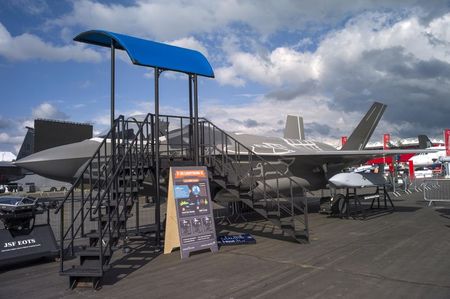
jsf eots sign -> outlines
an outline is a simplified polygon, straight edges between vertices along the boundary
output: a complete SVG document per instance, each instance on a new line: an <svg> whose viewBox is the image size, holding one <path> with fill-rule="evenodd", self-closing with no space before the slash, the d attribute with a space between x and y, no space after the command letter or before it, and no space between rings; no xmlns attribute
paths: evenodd
<svg viewBox="0 0 450 299"><path fill-rule="evenodd" d="M383 149L385 150L389 149L390 139L390 134L384 134L383 137Z"/></svg>
<svg viewBox="0 0 450 299"><path fill-rule="evenodd" d="M206 167L172 167L170 171L170 176L168 197L167 210L166 232L164 253L170 253L174 247L180 247L181 255L182 258L189 257L189 253L195 251L209 248L214 252L218 250L213 214L213 210L210 193L208 175Z"/></svg>
<svg viewBox="0 0 450 299"><path fill-rule="evenodd" d="M42 246L38 242L37 244L36 239L32 238L28 239L20 240L15 241L5 242L0 250L0 254L5 252L19 250L29 248Z"/></svg>
<svg viewBox="0 0 450 299"><path fill-rule="evenodd" d="M446 156L450 156L450 129L445 129L444 134L445 146L446 152Z"/></svg>
<svg viewBox="0 0 450 299"><path fill-rule="evenodd" d="M31 232L24 234L15 234L5 229L0 229L0 265L4 265L42 257L52 257L57 255L58 250L52 229L49 225L36 225Z"/></svg>

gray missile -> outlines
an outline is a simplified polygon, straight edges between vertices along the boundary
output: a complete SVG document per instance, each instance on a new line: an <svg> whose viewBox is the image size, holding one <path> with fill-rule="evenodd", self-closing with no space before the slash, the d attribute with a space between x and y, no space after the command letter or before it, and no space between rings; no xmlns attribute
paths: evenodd
<svg viewBox="0 0 450 299"><path fill-rule="evenodd" d="M330 178L329 182L338 188L355 188L377 186L381 186L386 184L386 180L381 173L356 173L353 172L349 173L339 173Z"/></svg>

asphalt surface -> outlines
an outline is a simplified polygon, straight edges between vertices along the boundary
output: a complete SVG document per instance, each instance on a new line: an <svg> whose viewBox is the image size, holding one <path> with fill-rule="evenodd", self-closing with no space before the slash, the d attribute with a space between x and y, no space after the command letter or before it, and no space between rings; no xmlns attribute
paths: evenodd
<svg viewBox="0 0 450 299"><path fill-rule="evenodd" d="M149 240L135 237L131 254L124 256L119 253L100 290L82 289L69 290L68 278L59 276L57 262L37 262L3 269L0 273L0 298L228 298L450 298L450 207L439 203L437 207L427 207L420 192L393 200L397 210L391 213L372 214L367 220L331 218L317 213L310 213L311 240L309 244L294 243L284 238L268 222L258 221L220 226L217 231L237 233L247 232L252 234L258 242L254 245L224 246L215 254L208 252L196 254L182 261L178 251L168 255L157 255Z"/></svg>

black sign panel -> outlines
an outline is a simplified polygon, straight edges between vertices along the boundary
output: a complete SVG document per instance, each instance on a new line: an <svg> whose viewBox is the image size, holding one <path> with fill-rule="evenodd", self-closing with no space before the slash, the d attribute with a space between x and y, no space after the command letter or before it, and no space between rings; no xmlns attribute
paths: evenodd
<svg viewBox="0 0 450 299"><path fill-rule="evenodd" d="M220 236L218 237L218 241L221 246L232 245L241 245L252 244L256 244L256 241L250 234L246 233L247 234L233 235L228 235Z"/></svg>
<svg viewBox="0 0 450 299"><path fill-rule="evenodd" d="M0 230L0 265L4 265L28 260L38 258L56 256L58 252L58 250L52 229L49 225L36 225L30 233L26 234L13 234L8 230L4 229Z"/></svg>
<svg viewBox="0 0 450 299"><path fill-rule="evenodd" d="M216 236L213 214L213 210L210 193L207 169L204 167L173 167L172 173L174 196L177 214L180 242L181 258L188 257L190 252L209 248L214 252L218 250Z"/></svg>

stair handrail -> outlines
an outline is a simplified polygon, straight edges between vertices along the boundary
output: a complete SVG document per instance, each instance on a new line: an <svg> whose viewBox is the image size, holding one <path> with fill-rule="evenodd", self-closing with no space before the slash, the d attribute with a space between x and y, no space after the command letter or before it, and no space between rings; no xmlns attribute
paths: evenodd
<svg viewBox="0 0 450 299"><path fill-rule="evenodd" d="M58 205L54 213L57 214L61 209L64 205L68 199L70 195L78 185L79 184L81 179L83 179L83 174L85 173L89 166L99 153L102 148L105 144L106 147L106 142L108 138L108 136L112 135L113 128L115 131L115 129L118 124L120 120L124 121L124 117L125 116L121 115L115 120L114 119L114 124L113 126L108 132L100 143L96 150L92 156L86 163L85 161L85 166L78 177L72 185L68 192L67 192L65 197ZM105 163L106 165L106 160Z"/></svg>
<svg viewBox="0 0 450 299"><path fill-rule="evenodd" d="M305 226L305 230L307 238L309 234L307 212L308 208L308 204L306 196L303 196L304 200L303 201L304 208L303 208L296 204L294 200L292 184L294 184L299 187L306 194L309 190L294 180L289 176L280 172L264 158L251 150L235 138L228 134L205 118L205 122L206 122L213 127L208 129L209 144L203 144L203 146L213 147L214 156L213 161L220 164L221 161L215 157L216 151L227 159L240 164L239 158L242 151L241 148L247 151L247 155L250 157L254 156L258 161L264 164L264 167L262 173L263 195L267 205L269 203L267 199L274 200L270 193L267 192L266 187L269 187L270 191L276 193L275 203L278 210L278 214L281 215L281 210L287 212L292 218L292 224L295 228L294 218L300 219L295 215L294 208L298 209L303 212L304 220L300 220ZM234 141L235 151L234 150L235 155L234 160L228 152L228 142L226 142L224 150L222 143L222 150L218 147L216 143L211 144L211 128L214 140L215 138L215 130L218 130L218 133L225 136L225 141L228 137L231 141ZM277 187L273 187L266 182L266 165L269 165L269 170L274 170ZM289 179L290 189L290 195L286 195L279 190L279 179ZM281 204L279 200L283 198L289 202L291 206L290 209ZM246 177L232 167L235 174L240 181ZM254 186L250 185L250 190L261 189L261 187L257 184ZM250 159L250 169L247 174L253 170L251 163L254 159ZM226 162L222 160L222 168L225 167ZM204 123L203 125L203 134L205 134ZM211 149L209 152L211 158Z"/></svg>
<svg viewBox="0 0 450 299"><path fill-rule="evenodd" d="M94 212L95 213L97 212L106 195L109 191L121 167L125 160L125 156L131 151L133 145L139 137L144 126L142 124L131 142L131 144L128 142L129 145L126 153L122 159L116 167L114 174L110 176L109 182L103 192L99 196L96 208ZM102 142L97 149L95 153L89 161L81 172L76 182L66 196L65 201L70 197L68 196L73 196L73 190L75 186L77 186L81 179L83 179L84 174L90 165L101 149L103 144L104 146L112 130L112 128L105 137ZM61 241L64 241L67 237L68 233L71 231L74 226L75 222L72 222L68 227L61 237ZM80 212L84 207L84 201L81 206L76 215L74 215L73 219L77 219L80 214ZM124 120L122 115L117 119L116 119L114 128L120 123L119 120ZM83 223L80 223L74 234L76 237ZM143 124L147 121L151 114L148 114L143 122ZM112 158L111 156L105 163L106 166ZM115 147L119 147L122 145L118 143ZM90 209L92 209L93 204L91 204ZM60 244L61 248L63 248L63 244ZM74 243L72 239L71 244ZM114 149L111 149L111 153ZM63 205L60 207L63 208Z"/></svg>
<svg viewBox="0 0 450 299"><path fill-rule="evenodd" d="M133 139L129 145L127 150L123 155L122 159L120 160L119 164L116 165L116 167L115 171L111 177L116 178L118 174L121 170L121 167L126 159L126 155L131 151L132 147L132 146L136 141L138 138L138 136L141 131L143 127L142 125L140 128ZM107 193L110 189L115 179L111 179L105 188L96 208L94 212L95 214L98 210ZM149 113L146 117L143 123L145 123L148 117L152 117L153 115Z"/></svg>
<svg viewBox="0 0 450 299"><path fill-rule="evenodd" d="M217 130L224 135L232 140L237 144L244 149L249 153L261 160L263 162L267 163L268 167L269 165L269 170L274 170L279 175L279 171L265 159L260 155L256 153L250 149L241 142L223 130L219 128L213 123L207 119L205 118L200 118L211 125ZM308 189L301 185L290 177L290 176L287 175L282 178L288 178L291 182L300 187L303 191L307 192L311 192ZM225 156L228 156L227 152Z"/></svg>
<svg viewBox="0 0 450 299"><path fill-rule="evenodd" d="M266 199L275 199L268 192L263 190L263 188L257 185L250 187L251 191L257 189L261 190L265 193ZM232 162L238 162L231 158L229 154L223 152L219 149L217 149L218 152ZM287 196L281 192L277 192L278 194L278 198L286 199L290 201L291 201L290 196ZM280 179L279 175L283 176L280 178L289 178L288 176L284 176L278 172L277 171L277 175L276 179L278 180ZM271 189L271 191L276 192L276 189L269 185L265 182L263 182L267 187ZM293 205L298 209L304 212L304 208L302 208L292 201ZM262 160L260 161L270 165L270 163L266 160ZM309 192L307 189L300 185L298 185L308 192ZM299 184L293 180L291 180L291 184L293 182ZM284 207L283 210L287 211Z"/></svg>

